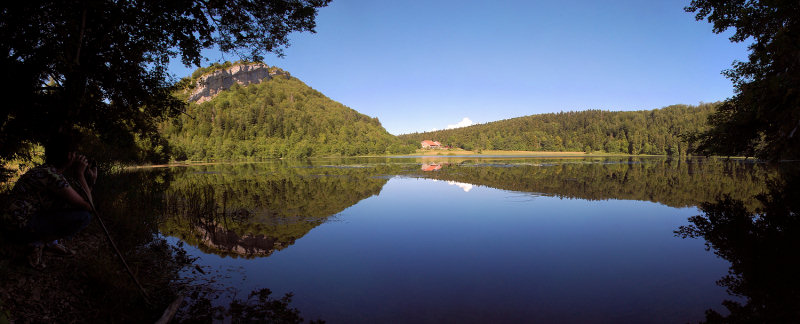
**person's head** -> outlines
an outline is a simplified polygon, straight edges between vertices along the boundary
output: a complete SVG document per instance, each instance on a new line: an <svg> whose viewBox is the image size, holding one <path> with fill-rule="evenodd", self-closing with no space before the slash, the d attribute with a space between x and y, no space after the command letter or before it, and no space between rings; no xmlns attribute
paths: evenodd
<svg viewBox="0 0 800 324"><path fill-rule="evenodd" d="M53 136L44 144L45 152L45 163L53 166L57 168L63 168L69 165L69 153L76 151L76 144L71 136L62 134Z"/></svg>

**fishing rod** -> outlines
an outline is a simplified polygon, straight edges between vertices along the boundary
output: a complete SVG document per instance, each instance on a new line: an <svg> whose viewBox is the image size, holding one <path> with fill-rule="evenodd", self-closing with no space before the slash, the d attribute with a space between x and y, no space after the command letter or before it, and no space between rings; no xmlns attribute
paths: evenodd
<svg viewBox="0 0 800 324"><path fill-rule="evenodd" d="M148 305L152 305L149 300L149 298L145 290L136 277L132 271L112 238L100 214L97 210L94 204L92 199L89 198L89 193L87 188L85 188L81 185L79 185L84 196L84 197L89 204L95 216L98 220L105 234L105 235L116 254L124 266L132 280L134 281L138 288L141 294L145 301ZM86 177L85 173L83 176Z"/></svg>

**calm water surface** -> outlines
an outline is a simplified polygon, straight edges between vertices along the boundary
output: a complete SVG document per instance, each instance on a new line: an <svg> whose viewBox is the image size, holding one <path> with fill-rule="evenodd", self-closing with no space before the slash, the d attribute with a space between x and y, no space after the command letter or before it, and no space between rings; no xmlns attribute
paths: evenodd
<svg viewBox="0 0 800 324"><path fill-rule="evenodd" d="M775 173L761 164L695 159L487 159L445 158L332 160L200 166L170 169L169 187L165 193L167 219L160 230L174 242L182 241L208 274L187 274L229 290L219 300L267 287L277 294L294 293L292 304L307 319L325 319L328 323L555 322L682 322L703 320L707 308L726 314L722 300L742 301L742 297L731 297L717 281L728 273L730 262L705 249L706 240L677 237L675 231L690 224L689 217L704 214L698 207L727 195L743 202L743 208L754 209L761 205L753 197L768 190L766 183Z"/></svg>

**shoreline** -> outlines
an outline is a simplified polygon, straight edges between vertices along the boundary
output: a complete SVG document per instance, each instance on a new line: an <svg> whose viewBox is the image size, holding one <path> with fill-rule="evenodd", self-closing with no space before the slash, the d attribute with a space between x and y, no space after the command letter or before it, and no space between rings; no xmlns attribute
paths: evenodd
<svg viewBox="0 0 800 324"><path fill-rule="evenodd" d="M480 152L463 150L459 149L455 150L439 149L441 150L424 150L418 149L415 153L405 154L366 155L352 156L316 156L303 159L366 158L487 158L576 158L585 157L589 158L594 157L662 157L669 158L669 155L636 155L621 153L589 152L554 151L516 151L494 150L485 150ZM112 169L121 170L129 170L159 168L186 167L193 166L227 164L258 163L274 160L296 160L298 159L280 158L264 159L225 160L215 161L174 161L166 163L156 164L134 165L119 165L112 167ZM737 159L735 160L749 159L745 157L729 157L712 156L709 158ZM13 176L8 183L13 183L15 179ZM694 157L690 155L686 157Z"/></svg>
<svg viewBox="0 0 800 324"><path fill-rule="evenodd" d="M484 150L479 152L464 150L438 150L435 149L431 150L417 150L415 153L403 155L393 155L399 157L430 156L487 156L494 156L532 157L564 157L587 156L630 156L632 155L620 153L616 154L612 153L593 153L565 151L523 151L491 150Z"/></svg>
<svg viewBox="0 0 800 324"><path fill-rule="evenodd" d="M474 151L458 150L418 150L414 153L401 155L397 154L373 155L345 156L319 156L304 158L302 159L334 159L341 158L345 159L354 158L466 158L538 158L569 158L592 157L644 157L663 156L661 155L633 155L621 153L609 153L595 152L591 153L581 152L555 151L519 151L487 150L480 153ZM122 170L139 169L183 167L207 165L228 164L259 163L275 160L299 160L301 159L278 158L272 158L268 159L233 160L213 161L175 161L161 164L120 166Z"/></svg>

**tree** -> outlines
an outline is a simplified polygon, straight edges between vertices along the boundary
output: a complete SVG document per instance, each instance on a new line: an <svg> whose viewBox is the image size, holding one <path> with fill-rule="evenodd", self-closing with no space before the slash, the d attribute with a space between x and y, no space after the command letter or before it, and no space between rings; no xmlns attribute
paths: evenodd
<svg viewBox="0 0 800 324"><path fill-rule="evenodd" d="M676 155L685 154L685 148L690 146L686 138L686 133L698 133L707 129L705 121L719 103L709 103L696 106L676 105L648 111L604 111L594 110L575 112L532 115L454 129L399 135L399 139L412 143L431 138L447 139L449 145L466 149L490 148L502 150L535 150L605 151L615 153L646 154L665 154ZM674 151L666 152L669 145L675 147Z"/></svg>
<svg viewBox="0 0 800 324"><path fill-rule="evenodd" d="M684 10L696 13L696 20L706 19L713 24L714 33L720 33L730 28L735 28L735 34L729 38L733 42L754 41L748 47L750 51L747 62L735 62L732 68L723 73L734 82L735 96L726 102L708 119L712 129L697 136L699 151L708 154L756 156L774 160L800 157L800 68L800 3L792 0L740 0L736 1L694 0Z"/></svg>
<svg viewBox="0 0 800 324"><path fill-rule="evenodd" d="M215 47L226 53L234 53L247 60L261 60L266 53L273 52L282 55L282 49L289 45L288 34L294 31L314 31L317 9L327 5L330 0L244 0L122 1L102 0L50 1L7 1L0 5L0 70L3 74L0 82L7 101L0 117L0 160L16 157L26 158L31 145L42 142L55 132L64 132L71 128L77 128L117 147L129 147L135 144L134 133L141 138L157 137L154 119L179 113L185 104L172 96L175 83L166 70L170 58L178 58L186 65L201 66L201 50ZM125 149L116 149L121 155Z"/></svg>

